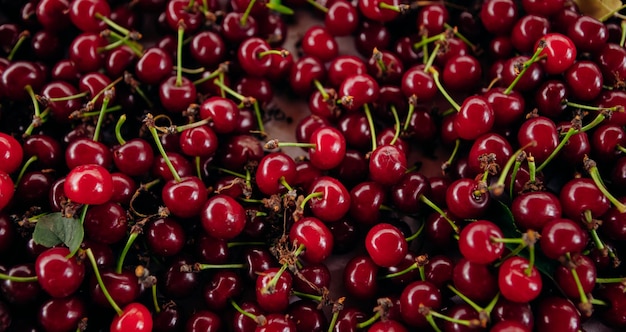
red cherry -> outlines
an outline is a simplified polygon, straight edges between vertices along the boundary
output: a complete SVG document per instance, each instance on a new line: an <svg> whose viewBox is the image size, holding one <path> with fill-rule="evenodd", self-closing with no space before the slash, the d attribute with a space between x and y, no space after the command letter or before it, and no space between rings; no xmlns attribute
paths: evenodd
<svg viewBox="0 0 626 332"><path fill-rule="evenodd" d="M498 276L498 283L502 296L513 302L524 303L529 302L536 298L540 293L542 289L542 280L539 272L534 265L530 271L530 275L526 272L529 266L529 261L525 258L516 256L508 259L503 262L499 269Z"/></svg>
<svg viewBox="0 0 626 332"><path fill-rule="evenodd" d="M366 250L372 259L378 266L385 267L390 267L399 264L405 256L408 251L408 245L402 232L396 227L387 223L380 223L371 228L368 232L365 239Z"/></svg>
<svg viewBox="0 0 626 332"><path fill-rule="evenodd" d="M123 308L122 313L115 317L112 322L110 327L110 331L115 332L135 332L152 331L153 325L152 316L150 312L143 304L137 303L132 303Z"/></svg>
<svg viewBox="0 0 626 332"><path fill-rule="evenodd" d="M47 250L38 256L35 262L35 268L37 275L38 281L42 288L51 296L57 298L67 297L77 291L83 281L85 274L85 269L84 265L78 262L75 256L68 258L70 252L68 248L62 247L55 247Z"/></svg>
<svg viewBox="0 0 626 332"><path fill-rule="evenodd" d="M23 149L20 143L13 137L3 132L0 132L0 170L10 174L17 170L20 167L24 153Z"/></svg>
<svg viewBox="0 0 626 332"><path fill-rule="evenodd" d="M14 184L11 178L8 174L3 171L0 171L0 212L8 205L11 200L13 196L15 191Z"/></svg>
<svg viewBox="0 0 626 332"><path fill-rule="evenodd" d="M547 73L552 75L555 74L560 74L564 72L575 62L577 53L576 48L571 39L566 36L559 33L549 33L539 40L537 44L543 43L544 47L540 54L545 57L544 68Z"/></svg>
<svg viewBox="0 0 626 332"><path fill-rule="evenodd" d="M304 245L305 250L302 256L306 261L313 264L322 262L331 254L333 247L333 237L327 226L319 219L312 217L306 217L296 222L290 230L289 237L296 245Z"/></svg>
<svg viewBox="0 0 626 332"><path fill-rule="evenodd" d="M71 201L82 204L94 204L92 205L102 204L110 200L113 195L114 191L113 181L110 173L104 167L94 164L88 164L75 167L67 174L64 186L64 190L65 194Z"/></svg>
<svg viewBox="0 0 626 332"><path fill-rule="evenodd" d="M500 257L503 253L505 248L503 243L492 240L504 238L502 232L498 226L491 221L483 220L479 220L469 224L463 228L459 236L459 248L463 256L468 260L474 263L485 264L490 264Z"/></svg>

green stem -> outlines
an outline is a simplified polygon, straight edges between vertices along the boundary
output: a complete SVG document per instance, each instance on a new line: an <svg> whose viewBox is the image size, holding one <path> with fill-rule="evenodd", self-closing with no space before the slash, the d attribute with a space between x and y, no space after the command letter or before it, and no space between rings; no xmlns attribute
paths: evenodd
<svg viewBox="0 0 626 332"><path fill-rule="evenodd" d="M89 95L89 91L84 91L84 92L73 95L60 97L50 98L48 98L48 101L51 102L58 102L72 100L80 98L83 98Z"/></svg>
<svg viewBox="0 0 626 332"><path fill-rule="evenodd" d="M440 214L450 225L457 235L460 231L460 230L458 226L448 217L446 213L433 202L424 195L422 194L419 199L428 206Z"/></svg>
<svg viewBox="0 0 626 332"><path fill-rule="evenodd" d="M19 34L19 37L15 44L12 48L6 59L10 62L12 61L16 54L18 50L30 35L29 31L24 31Z"/></svg>
<svg viewBox="0 0 626 332"><path fill-rule="evenodd" d="M285 176L281 176L279 180L282 185L289 191L293 191L293 189L289 184L284 177Z"/></svg>
<svg viewBox="0 0 626 332"><path fill-rule="evenodd" d="M476 45L469 41L463 34L459 33L457 29L454 28L447 23L444 23L444 28L452 30L454 32L454 36L458 38L462 41L473 50L475 50L477 49Z"/></svg>
<svg viewBox="0 0 626 332"><path fill-rule="evenodd" d="M339 311L335 311L332 316L329 325L327 332L333 332L337 322L339 314Z"/></svg>
<svg viewBox="0 0 626 332"><path fill-rule="evenodd" d="M507 95L511 93L517 84L528 69L531 65L538 61L540 55L543 50L543 47L538 47L537 49L531 58L523 63L523 68L503 93Z"/></svg>
<svg viewBox="0 0 626 332"><path fill-rule="evenodd" d="M176 53L177 59L177 65L176 78L175 85L178 87L182 86L183 83L182 78L182 49L184 36L184 32L185 32L184 28L181 23L178 28L177 35L178 39L177 40L177 55Z"/></svg>
<svg viewBox="0 0 626 332"><path fill-rule="evenodd" d="M240 101L241 102L245 100L247 98L229 87L219 80L217 79L215 79L213 83L222 89L230 95L234 97Z"/></svg>
<svg viewBox="0 0 626 332"><path fill-rule="evenodd" d="M246 27L247 23L247 20L251 13L251 11L256 1L257 0L250 0L250 1L247 7L240 20L240 24L242 27Z"/></svg>
<svg viewBox="0 0 626 332"><path fill-rule="evenodd" d="M230 248L241 246L253 246L260 245L258 246L266 245L266 243L261 241L254 241L250 242L229 242L227 243L227 247Z"/></svg>
<svg viewBox="0 0 626 332"><path fill-rule="evenodd" d="M409 107L406 120L405 121L403 127L403 131L407 131L410 124L410 121L413 114L415 110L415 107L413 103L409 103Z"/></svg>
<svg viewBox="0 0 626 332"><path fill-rule="evenodd" d="M107 109L109 103L112 96L113 91L111 90L106 90L108 91L104 92L104 96L101 107L98 117L95 130L94 132L93 139L94 142L98 142L101 130L102 125L104 121L104 115Z"/></svg>
<svg viewBox="0 0 626 332"><path fill-rule="evenodd" d="M23 136L24 137L30 136L35 128L44 123L47 122L49 113L50 113L50 109L48 106L41 114L38 121L34 120L30 123L26 130L24 131Z"/></svg>
<svg viewBox="0 0 626 332"><path fill-rule="evenodd" d="M89 248L84 251L90 261L94 271L95 276L103 294L109 303L119 316L123 314L122 310L113 299L107 289L102 279L101 275L97 266L96 260L90 248Z"/></svg>
<svg viewBox="0 0 626 332"><path fill-rule="evenodd" d="M324 193L322 192L313 192L305 197L301 203L300 208L303 209L306 205L307 202L312 199L315 198L323 197Z"/></svg>
<svg viewBox="0 0 626 332"><path fill-rule="evenodd" d="M617 13L625 8L626 8L626 5L623 5L617 8L610 8L608 7L600 1L600 6L602 6L607 9L610 9L610 11L606 14L598 19L600 22L604 22L617 14Z"/></svg>
<svg viewBox="0 0 626 332"><path fill-rule="evenodd" d="M230 299L230 302L233 307L240 313L245 316L255 321L257 320L257 316L244 310L232 299Z"/></svg>
<svg viewBox="0 0 626 332"><path fill-rule="evenodd" d="M394 119L395 126L394 127L395 129L394 136L389 144L394 145L399 137L400 133L400 121L395 105L391 105L390 107L392 115L393 115Z"/></svg>
<svg viewBox="0 0 626 332"><path fill-rule="evenodd" d="M258 127L259 131L263 137L264 135L265 137L265 133L264 126L262 116L259 103L256 99L255 102L253 104L254 109Z"/></svg>
<svg viewBox="0 0 626 332"><path fill-rule="evenodd" d="M198 85L206 82L212 79L215 79L219 77L219 75L221 72L220 70L216 70L207 75L208 76L204 76L194 81L193 82L194 85Z"/></svg>
<svg viewBox="0 0 626 332"><path fill-rule="evenodd" d="M315 79L313 82L316 88L320 93L322 96L324 101L328 100L330 97L326 90L323 86L321 82L319 80ZM318 3L313 0L309 0L307 1L312 1L316 3Z"/></svg>
<svg viewBox="0 0 626 332"><path fill-rule="evenodd" d="M460 105L454 101L454 99L450 96L442 85L439 79L439 73L435 68L431 67L430 66L429 71L432 75L435 83L440 92L444 97L458 113L459 109L460 111Z"/></svg>
<svg viewBox="0 0 626 332"><path fill-rule="evenodd" d="M15 282L37 282L39 277L35 276L28 277L12 276L4 273L0 273L0 280L5 280Z"/></svg>
<svg viewBox="0 0 626 332"><path fill-rule="evenodd" d="M534 158L532 156L527 159L529 171L529 179L530 183L535 183L536 181L536 166Z"/></svg>
<svg viewBox="0 0 626 332"><path fill-rule="evenodd" d="M41 117L39 103L33 90L31 85L27 85L23 88L26 90L30 97L32 101L34 109L35 117Z"/></svg>
<svg viewBox="0 0 626 332"><path fill-rule="evenodd" d="M126 119L126 115L124 114L122 114L119 118L116 124L115 131L115 135L117 140L120 145L122 145L126 144L126 142L121 135L121 128L124 123L125 123Z"/></svg>
<svg viewBox="0 0 626 332"><path fill-rule="evenodd" d="M586 158L586 162L585 162L587 170L594 182L598 188L602 193L617 209L621 213L626 213L626 206L613 196L604 185L602 180L598 169L595 163L591 159Z"/></svg>
<svg viewBox="0 0 626 332"><path fill-rule="evenodd" d="M571 272L572 277L574 280L578 289L580 298L582 303L586 303L590 302L584 290L579 277L576 269L574 268L570 270Z"/></svg>
<svg viewBox="0 0 626 332"><path fill-rule="evenodd" d="M553 149L551 153L536 169L536 171L540 171L547 166L550 161L552 160L568 142L571 137L575 134L579 132L579 131L572 127L570 127L555 149Z"/></svg>
<svg viewBox="0 0 626 332"><path fill-rule="evenodd" d="M511 176L509 186L509 197L512 198L513 198L513 191L515 186L515 182L516 176L521 166L521 162L520 160L516 160L514 164L513 169L511 172Z"/></svg>
<svg viewBox="0 0 626 332"><path fill-rule="evenodd" d="M120 33L124 35L129 35L130 31L127 29L121 26L112 20L105 16L99 13L95 13L95 17L101 20L106 23L109 27L111 27L116 30Z"/></svg>
<svg viewBox="0 0 626 332"><path fill-rule="evenodd" d="M137 232L134 232L130 233L129 237L118 259L115 272L118 274L121 274L126 256L137 237L138 237L139 233Z"/></svg>
<svg viewBox="0 0 626 332"><path fill-rule="evenodd" d="M219 172L227 174L240 178L245 179L246 177L246 175L224 168L215 167L214 169L218 171Z"/></svg>
<svg viewBox="0 0 626 332"><path fill-rule="evenodd" d="M425 317L428 322L431 326L435 332L442 332L442 331L437 325L431 313L427 314L429 315L425 315Z"/></svg>
<svg viewBox="0 0 626 332"><path fill-rule="evenodd" d="M368 104L366 103L362 106L364 107L364 111L370 130L371 134L372 146L372 151L376 150L377 146L377 141L375 128L373 118Z"/></svg>
<svg viewBox="0 0 626 332"><path fill-rule="evenodd" d="M202 180L202 160L200 156L196 156L195 158L194 156L194 161L196 173L198 177L198 178Z"/></svg>
<svg viewBox="0 0 626 332"><path fill-rule="evenodd" d="M387 274L376 278L379 280L387 279L391 279L396 277L401 276L412 271L416 269L419 269L419 265L417 262L412 264L406 268L400 271L393 273Z"/></svg>
<svg viewBox="0 0 626 332"><path fill-rule="evenodd" d="M536 145L536 141L532 141L532 142L517 150L508 160L501 172L497 182L496 183L495 188L499 188L498 190L494 190L494 194L499 195L502 193L498 191L503 189L507 174L513 165L518 159L519 155L528 147L531 146Z"/></svg>
<svg viewBox="0 0 626 332"><path fill-rule="evenodd" d="M160 141L156 128L150 124L149 128L148 128L154 139L157 147L166 164L172 175L174 179L179 184L182 180L180 176L171 162L167 156L166 152L163 146Z"/></svg>
<svg viewBox="0 0 626 332"><path fill-rule="evenodd" d="M376 311L374 315L367 320L357 324L357 329L360 330L365 328L371 325L377 321L381 316L381 315L380 311Z"/></svg>
<svg viewBox="0 0 626 332"><path fill-rule="evenodd" d="M157 287L156 283L151 286L151 291L153 303L155 310L156 313L160 313L161 310L159 304L158 305L157 291Z"/></svg>
<svg viewBox="0 0 626 332"><path fill-rule="evenodd" d="M478 312L480 312L484 310L485 309L481 307L473 301L463 294L451 284L446 285L452 292L458 296L465 302Z"/></svg>
<svg viewBox="0 0 626 332"><path fill-rule="evenodd" d="M93 111L91 112L85 112L81 114L80 115L79 117L83 118L100 115L102 113L99 111ZM112 107L107 108L107 110L102 114L107 114L119 111L122 109L121 105L117 105Z"/></svg>
<svg viewBox="0 0 626 332"><path fill-rule="evenodd" d="M433 64L435 59L436 58L441 47L441 43L437 43L434 48L432 52L429 56L427 61L425 64L424 68L424 72L429 72L429 71Z"/></svg>
<svg viewBox="0 0 626 332"><path fill-rule="evenodd" d="M215 269L239 269L246 268L246 264L238 264L232 263L234 264L197 264L197 266L200 270Z"/></svg>
<svg viewBox="0 0 626 332"><path fill-rule="evenodd" d="M191 123L184 125L176 126L176 130L179 134L180 133L188 129L190 129L200 127L210 123L213 120L209 117L202 120Z"/></svg>
<svg viewBox="0 0 626 332"><path fill-rule="evenodd" d="M305 293L293 290L291 293L291 294L299 297L303 299L309 299L319 302L323 301L322 296Z"/></svg>
<svg viewBox="0 0 626 332"><path fill-rule="evenodd" d="M445 37L445 33L439 33L439 34L429 37L425 35L423 35L421 40L413 45L413 48L416 49L426 46L432 42L440 40L443 40Z"/></svg>
<svg viewBox="0 0 626 332"><path fill-rule="evenodd" d="M425 222L423 222L420 226L417 231L408 237L405 238L406 243L407 242L410 242L420 236L425 227Z"/></svg>
<svg viewBox="0 0 626 332"><path fill-rule="evenodd" d="M596 278L596 283L604 284L613 283L621 283L625 281L626 281L626 278L622 277L615 277L611 278Z"/></svg>
<svg viewBox="0 0 626 332"><path fill-rule="evenodd" d="M451 323L469 327L471 326L471 322L469 320L453 318L442 314L435 311L431 311L430 314L434 317L447 321Z"/></svg>
<svg viewBox="0 0 626 332"><path fill-rule="evenodd" d="M15 181L14 186L16 189L30 165L38 160L38 158L35 154L28 159L22 167Z"/></svg>
<svg viewBox="0 0 626 332"><path fill-rule="evenodd" d="M525 273L527 276L531 276L535 262L535 249L534 245L530 245L529 247L528 245L529 257L529 263Z"/></svg>
<svg viewBox="0 0 626 332"><path fill-rule="evenodd" d="M626 41L626 20L622 20L621 25L620 23L622 34L621 32L621 37L619 43L620 47L622 47L623 48Z"/></svg>

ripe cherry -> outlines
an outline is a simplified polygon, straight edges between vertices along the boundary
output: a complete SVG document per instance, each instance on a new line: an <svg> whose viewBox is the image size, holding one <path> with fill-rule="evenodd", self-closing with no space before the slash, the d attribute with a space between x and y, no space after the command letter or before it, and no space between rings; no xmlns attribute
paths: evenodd
<svg viewBox="0 0 626 332"><path fill-rule="evenodd" d="M24 153L23 149L20 143L13 137L3 132L0 132L0 151L2 151L0 157L0 171L10 174L17 170L20 167Z"/></svg>
<svg viewBox="0 0 626 332"><path fill-rule="evenodd" d="M135 332L152 331L153 323L152 316L149 310L141 303L134 302L124 307L121 314L116 316L113 320L110 327L110 331L119 332Z"/></svg>
<svg viewBox="0 0 626 332"><path fill-rule="evenodd" d="M64 247L54 247L45 251L37 257L35 264L35 269L37 274L38 282L45 291L53 297L59 298L66 297L74 293L80 286L83 281L85 274L85 268L83 264L78 262L75 256L68 258L70 250Z"/></svg>
<svg viewBox="0 0 626 332"><path fill-rule="evenodd" d="M220 194L212 197L207 200L200 213L201 221L203 227L208 235L220 239L230 239L234 238L242 232L246 223L246 214L244 208L233 197Z"/></svg>
<svg viewBox="0 0 626 332"><path fill-rule="evenodd" d="M404 236L400 230L391 224L384 223L377 224L369 230L366 236L365 241L366 250L374 262L379 266L384 267L388 267L396 265L402 261L408 250L408 244Z"/></svg>
<svg viewBox="0 0 626 332"><path fill-rule="evenodd" d="M531 266L528 260L522 257L517 256L506 259L499 268L498 275L498 283L500 291L505 298L513 302L518 302L522 303L529 302L536 298L540 293L542 289L542 280L539 272L535 266Z"/></svg>
<svg viewBox="0 0 626 332"><path fill-rule="evenodd" d="M333 247L333 237L327 226L319 219L312 217L305 217L296 222L291 228L288 236L295 245L302 245L306 248L301 256L303 259L310 263L321 263L331 254Z"/></svg>
<svg viewBox="0 0 626 332"><path fill-rule="evenodd" d="M459 236L459 248L463 256L470 261L474 263L485 264L490 264L500 257L503 253L505 248L504 243L495 241L495 240L503 238L502 232L498 226L492 222L485 220L478 220L471 223L463 228Z"/></svg>
<svg viewBox="0 0 626 332"><path fill-rule="evenodd" d="M67 175L63 187L65 195L72 201L82 204L88 204L93 205L102 204L110 200L113 195L113 181L111 175L106 169L101 166L93 164L88 164L75 167Z"/></svg>

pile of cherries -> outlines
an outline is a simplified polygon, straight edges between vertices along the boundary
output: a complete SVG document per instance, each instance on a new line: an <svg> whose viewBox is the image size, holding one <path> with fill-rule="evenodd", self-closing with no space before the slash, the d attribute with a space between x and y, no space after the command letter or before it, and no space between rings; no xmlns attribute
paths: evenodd
<svg viewBox="0 0 626 332"><path fill-rule="evenodd" d="M373 0L29 0L0 2L0 331L520 331L626 330L626 201L626 25L619 1L511 0L437 1ZM317 24L306 28L295 48L284 49L287 37L304 14L315 16ZM293 142L279 141L270 129L289 126L290 115L297 114ZM303 110L278 110L276 98L299 100ZM441 162L441 173L419 168L435 159ZM345 54L345 44L349 40L358 54Z"/></svg>

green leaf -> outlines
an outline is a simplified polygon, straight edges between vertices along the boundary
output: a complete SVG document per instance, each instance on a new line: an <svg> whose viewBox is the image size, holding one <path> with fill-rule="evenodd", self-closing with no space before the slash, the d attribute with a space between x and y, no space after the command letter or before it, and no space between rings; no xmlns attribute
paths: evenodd
<svg viewBox="0 0 626 332"><path fill-rule="evenodd" d="M84 235L84 230L80 220L73 218L66 218L62 213L58 212L45 215L38 219L33 234L33 238L34 242L46 247L52 247L61 243L65 244L69 248L71 252L75 252L83 241Z"/></svg>
<svg viewBox="0 0 626 332"><path fill-rule="evenodd" d="M596 19L601 20L608 18L617 11L621 9L622 5L621 0L574 0L574 2L577 6L579 10L583 15L590 16Z"/></svg>
<svg viewBox="0 0 626 332"><path fill-rule="evenodd" d="M499 226L505 238L520 238L523 234L517 227L512 213L506 204L496 199L496 203L491 205L490 214L490 220ZM535 246L535 265L538 270L550 279L553 279L554 274L559 263L545 256L540 249L540 239L538 245ZM506 245L508 249L513 250L519 245L512 243L507 243ZM528 258L528 250L524 249L518 254L523 257Z"/></svg>
<svg viewBox="0 0 626 332"><path fill-rule="evenodd" d="M288 7L283 5L280 0L270 0L265 6L271 10L272 10L281 14L288 15L293 15L294 11L290 8Z"/></svg>

